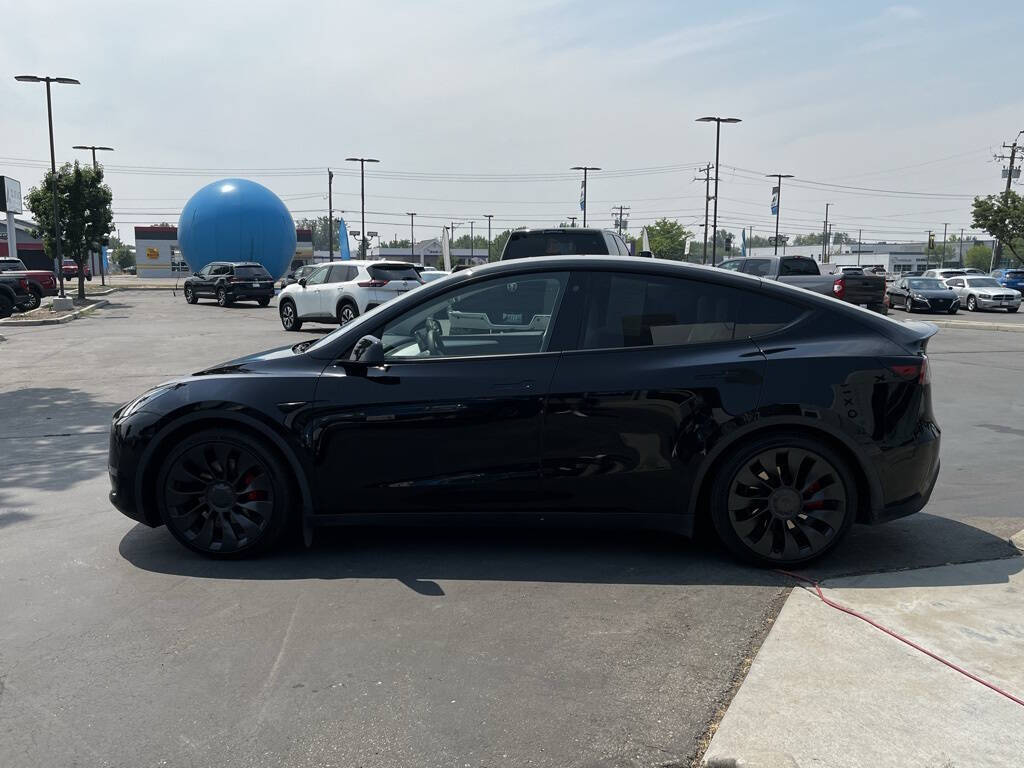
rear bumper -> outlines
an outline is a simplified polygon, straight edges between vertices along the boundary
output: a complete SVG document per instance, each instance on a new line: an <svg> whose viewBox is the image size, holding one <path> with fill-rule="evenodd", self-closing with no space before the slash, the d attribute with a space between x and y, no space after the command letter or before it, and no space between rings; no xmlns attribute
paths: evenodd
<svg viewBox="0 0 1024 768"><path fill-rule="evenodd" d="M895 497L894 501L887 501L882 507L871 510L864 522L871 524L883 523L913 514L924 508L928 502L936 484L940 468L940 438L938 428L933 424L929 424L921 432L914 444L899 449L899 456L889 456L885 458L886 466L882 471L884 487L889 498Z"/></svg>
<svg viewBox="0 0 1024 768"><path fill-rule="evenodd" d="M236 287L227 289L227 295L233 300L259 299L264 298L272 298L275 294L275 289L271 286L266 288Z"/></svg>

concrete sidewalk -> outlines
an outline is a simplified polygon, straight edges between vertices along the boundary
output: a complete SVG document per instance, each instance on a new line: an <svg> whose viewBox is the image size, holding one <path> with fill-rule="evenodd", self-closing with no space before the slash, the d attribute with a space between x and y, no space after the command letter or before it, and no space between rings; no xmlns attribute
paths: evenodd
<svg viewBox="0 0 1024 768"><path fill-rule="evenodd" d="M763 768L971 768L1024 765L1024 707L858 619L826 605L809 589L797 588L791 594L707 749L704 762L709 766ZM822 588L828 598L855 610L1021 699L1024 693L1024 557L830 580Z"/></svg>

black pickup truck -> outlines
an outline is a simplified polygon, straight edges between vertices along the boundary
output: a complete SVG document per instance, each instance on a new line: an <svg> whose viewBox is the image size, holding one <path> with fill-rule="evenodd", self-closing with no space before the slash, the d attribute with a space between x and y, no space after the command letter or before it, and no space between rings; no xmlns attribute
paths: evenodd
<svg viewBox="0 0 1024 768"><path fill-rule="evenodd" d="M0 318L9 317L15 309L27 309L31 307L33 302L33 295L30 290L28 278L22 274L0 273Z"/></svg>
<svg viewBox="0 0 1024 768"><path fill-rule="evenodd" d="M887 314L885 303L886 283L883 275L867 274L845 274L840 271L835 274L822 274L816 261L810 258L797 256L754 256L723 261L719 267L785 283L867 308L882 314Z"/></svg>

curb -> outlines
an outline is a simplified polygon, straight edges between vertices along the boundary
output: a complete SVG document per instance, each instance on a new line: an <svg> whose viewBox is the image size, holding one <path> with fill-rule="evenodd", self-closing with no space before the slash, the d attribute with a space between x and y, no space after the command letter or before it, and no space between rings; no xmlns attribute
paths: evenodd
<svg viewBox="0 0 1024 768"><path fill-rule="evenodd" d="M65 316L58 318L19 320L11 318L0 321L0 325L18 327L26 327L50 325L64 324L80 317L90 314L94 311L108 304L108 300L102 299L86 307L81 308Z"/></svg>
<svg viewBox="0 0 1024 768"><path fill-rule="evenodd" d="M798 764L790 755L771 752L753 756L751 759L715 756L709 758L701 764L706 768L799 768Z"/></svg>
<svg viewBox="0 0 1024 768"><path fill-rule="evenodd" d="M986 322L963 322L939 320L932 320L930 319L926 321L940 328L944 328L962 330L981 330L1011 332L1024 332L1024 324L1014 325Z"/></svg>

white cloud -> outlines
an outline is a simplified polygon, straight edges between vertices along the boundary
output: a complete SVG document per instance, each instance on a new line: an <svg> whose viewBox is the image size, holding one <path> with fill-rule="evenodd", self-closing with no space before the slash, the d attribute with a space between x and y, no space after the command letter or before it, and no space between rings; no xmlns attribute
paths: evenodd
<svg viewBox="0 0 1024 768"><path fill-rule="evenodd" d="M894 5L886 8L882 16L892 19L904 21L909 21L918 19L922 17L923 13L919 8L908 5Z"/></svg>

